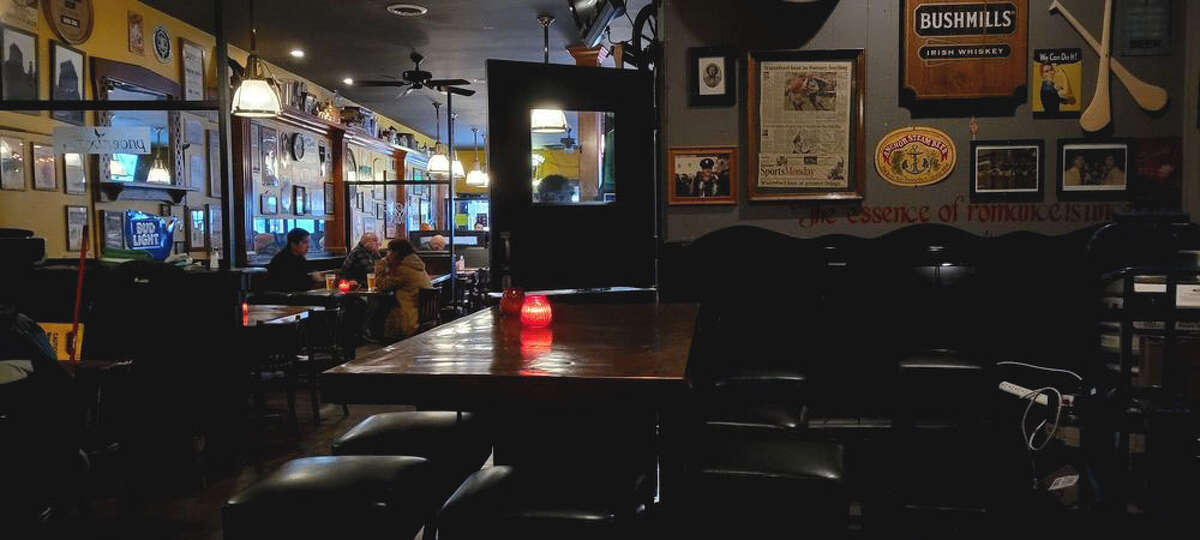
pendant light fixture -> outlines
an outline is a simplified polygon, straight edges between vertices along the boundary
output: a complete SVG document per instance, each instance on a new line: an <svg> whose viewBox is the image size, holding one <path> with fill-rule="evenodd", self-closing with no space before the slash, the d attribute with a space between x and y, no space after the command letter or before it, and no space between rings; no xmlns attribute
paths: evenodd
<svg viewBox="0 0 1200 540"><path fill-rule="evenodd" d="M434 155L429 159L428 166L428 172L433 175L448 175L450 172L450 164L447 155L442 151L440 140L440 111L441 103L433 100L432 104L435 109L436 123L437 132L434 149Z"/></svg>
<svg viewBox="0 0 1200 540"><path fill-rule="evenodd" d="M161 152L155 152L154 162L148 172L146 182L158 184L171 184L171 177L169 172L162 161ZM158 136L162 129L157 127L155 130L155 140L158 140Z"/></svg>
<svg viewBox="0 0 1200 540"><path fill-rule="evenodd" d="M469 185L479 187L483 187L488 185L490 180L487 173L480 168L478 156L476 157L474 169L466 176L466 183ZM473 138L476 148L478 148L478 142L477 138L478 134L478 128L472 128Z"/></svg>
<svg viewBox="0 0 1200 540"><path fill-rule="evenodd" d="M266 73L265 63L258 57L256 50L256 29L254 17L254 0L249 0L250 24L250 54L248 58L244 75L233 96L231 114L235 116L258 118L278 117L281 113L282 107L278 94L272 86Z"/></svg>
<svg viewBox="0 0 1200 540"><path fill-rule="evenodd" d="M532 109L531 114L531 133L547 133L552 134L565 132L568 126L568 122L564 112L559 109ZM548 31L549 27L555 20L554 16L542 15L536 19L543 27L544 49L544 63L549 64L549 42Z"/></svg>

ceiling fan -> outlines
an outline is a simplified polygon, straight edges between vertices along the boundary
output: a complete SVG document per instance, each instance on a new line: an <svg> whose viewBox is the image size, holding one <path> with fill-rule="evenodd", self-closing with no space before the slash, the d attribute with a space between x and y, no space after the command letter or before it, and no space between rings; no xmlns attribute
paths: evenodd
<svg viewBox="0 0 1200 540"><path fill-rule="evenodd" d="M466 96L474 95L476 91L457 87L467 85L471 83L464 79L433 79L430 72L421 70L421 62L425 59L422 55L414 51L409 57L415 64L414 69L402 72L400 80L376 80L354 81L352 85L362 87L381 87L404 88L397 98L404 97L416 90L424 88L429 88L442 92L448 92L459 95Z"/></svg>
<svg viewBox="0 0 1200 540"><path fill-rule="evenodd" d="M551 149L557 149L562 150L566 153L572 153L578 146L577 141L572 136L572 129L569 125L567 128L566 136L559 139L560 143L556 144L543 145L542 148Z"/></svg>

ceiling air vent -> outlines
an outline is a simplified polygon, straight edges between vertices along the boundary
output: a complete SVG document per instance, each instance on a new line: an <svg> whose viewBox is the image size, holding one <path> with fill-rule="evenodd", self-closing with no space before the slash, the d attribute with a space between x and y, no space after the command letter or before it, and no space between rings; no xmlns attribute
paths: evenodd
<svg viewBox="0 0 1200 540"><path fill-rule="evenodd" d="M411 4L398 3L387 6L387 11L394 15L405 17L415 17L425 15L428 11L427 7Z"/></svg>

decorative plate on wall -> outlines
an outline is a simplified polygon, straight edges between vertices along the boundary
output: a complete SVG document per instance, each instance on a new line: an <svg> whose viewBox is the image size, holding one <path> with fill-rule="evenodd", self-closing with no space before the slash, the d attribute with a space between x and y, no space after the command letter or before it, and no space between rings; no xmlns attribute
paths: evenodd
<svg viewBox="0 0 1200 540"><path fill-rule="evenodd" d="M57 35L64 41L73 45L82 44L88 40L93 30L94 22L93 4L91 0L43 0L46 18Z"/></svg>

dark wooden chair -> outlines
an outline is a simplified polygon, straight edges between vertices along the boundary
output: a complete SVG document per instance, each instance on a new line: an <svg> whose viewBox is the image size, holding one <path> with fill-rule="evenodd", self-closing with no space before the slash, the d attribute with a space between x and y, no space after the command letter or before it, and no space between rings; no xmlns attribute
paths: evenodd
<svg viewBox="0 0 1200 540"><path fill-rule="evenodd" d="M338 309L332 310L328 310L310 312L309 317L301 328L302 339L306 356L299 357L302 371L308 387L314 424L320 424L319 374L326 369L339 365L347 360L340 333L343 311ZM349 416L348 406L342 403L343 416Z"/></svg>
<svg viewBox="0 0 1200 540"><path fill-rule="evenodd" d="M441 294L441 289L432 287L428 288L423 288L419 291L418 298L419 322L418 333L426 331L435 327L439 324L440 318Z"/></svg>

